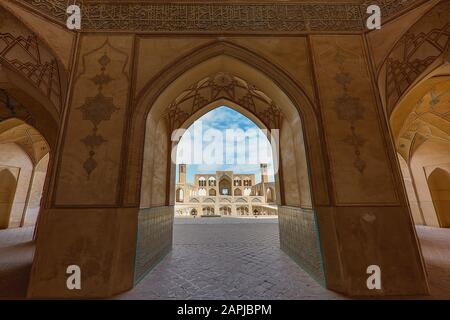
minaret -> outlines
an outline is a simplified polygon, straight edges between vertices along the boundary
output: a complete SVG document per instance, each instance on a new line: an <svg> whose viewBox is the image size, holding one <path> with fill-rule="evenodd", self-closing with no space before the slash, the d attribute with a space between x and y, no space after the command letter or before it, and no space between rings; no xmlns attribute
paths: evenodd
<svg viewBox="0 0 450 320"><path fill-rule="evenodd" d="M186 164L179 164L179 181L177 181L181 184L185 184L186 182Z"/></svg>
<svg viewBox="0 0 450 320"><path fill-rule="evenodd" d="M261 162L260 166L261 170L261 181L262 193L262 197L263 195L265 199L266 197L266 188L265 186L267 182L268 184L267 166L267 164L262 164Z"/></svg>

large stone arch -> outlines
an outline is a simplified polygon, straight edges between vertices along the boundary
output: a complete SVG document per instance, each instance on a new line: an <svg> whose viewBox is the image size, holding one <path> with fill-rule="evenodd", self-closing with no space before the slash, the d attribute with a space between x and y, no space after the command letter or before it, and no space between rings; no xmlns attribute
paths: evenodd
<svg viewBox="0 0 450 320"><path fill-rule="evenodd" d="M287 205L300 209L329 204L325 174L325 167L320 134L319 122L313 106L300 86L282 71L256 54L227 42L218 42L199 49L160 74L159 78L147 86L147 91L138 95L139 99L131 126L131 143L133 152L129 153L130 157L142 156L139 158L130 158L127 166L136 172L129 172L126 195L126 199L132 203L138 200L137 191L141 194L140 200L141 214L148 214L148 208L165 206L169 217L175 189L172 182L175 171L168 151L172 146L170 137L173 130L186 127L208 111L221 105L226 105L241 112L261 128L278 129L281 133L280 137L281 143L294 143L280 152L280 172L277 174L282 176L284 158L294 179L283 184L284 178L276 179L281 190L279 198L282 208ZM316 232L314 212L308 211L304 237L310 239L308 248L301 249L299 236L293 240L286 236L282 238L282 247L288 252L319 280L324 278L320 248ZM222 94L214 95L214 90L225 91L237 83L241 84L241 88L256 96L252 104L246 104L237 98L238 94ZM205 97L195 99L182 109L174 101L182 100L204 84L212 82L212 88ZM138 242L137 262L137 271L143 271L156 257L150 257L147 262L140 260L141 250L148 245ZM289 223L281 223L283 233L291 233ZM292 219L289 213L282 210L281 219ZM141 190L133 190L137 181L141 182ZM164 198L159 192L164 185L167 191ZM302 219L299 214L291 223L297 223L297 219ZM310 174L307 169L310 163L313 167ZM256 98L260 98L264 103L255 103ZM159 155L167 153L165 161ZM138 227L143 230L149 230L148 226ZM311 193L310 180L315 188ZM151 191L143 190L148 186L152 187ZM157 192L161 195L152 200ZM135 169L142 168L142 173ZM139 235L138 239L146 238ZM230 193L232 184L230 179ZM315 199L314 205L311 196Z"/></svg>
<svg viewBox="0 0 450 320"><path fill-rule="evenodd" d="M159 108L159 112L169 105L173 97L177 95L177 84L182 83L195 83L211 74L224 71L224 65L217 61L217 59L235 62L227 65L225 71L239 76L250 68L254 70L252 79L247 75L242 76L272 97L277 97L287 109L290 105L289 112L285 112L286 119L297 112L304 125L304 131L307 153L313 154L315 159L324 159L322 147L322 139L319 127L319 121L312 103L299 85L282 71L266 60L248 50L227 42L217 42L200 48L188 55L179 59L175 64L160 73L158 77L147 84L143 92L139 93L137 103L132 117L130 137L133 152L129 152L128 165L128 172L125 191L125 204L138 204L140 191L135 187L139 185L141 173L139 169L142 165L142 152L144 145L144 134L146 126L146 115ZM325 205L329 204L325 164L321 161L314 161L310 163L312 173L311 180L314 201L319 205ZM267 90L267 85L262 85L263 81L269 82L273 89ZM192 77L192 71L197 66L197 76ZM240 69L235 66L244 67ZM189 82L185 80L189 77Z"/></svg>

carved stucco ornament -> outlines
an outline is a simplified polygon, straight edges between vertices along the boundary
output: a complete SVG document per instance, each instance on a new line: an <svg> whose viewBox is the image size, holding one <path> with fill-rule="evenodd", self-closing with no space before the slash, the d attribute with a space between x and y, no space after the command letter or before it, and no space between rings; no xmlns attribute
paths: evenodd
<svg viewBox="0 0 450 320"><path fill-rule="evenodd" d="M359 3L350 3L346 1L333 1L317 3L306 2L283 2L279 1L246 3L244 0L239 3L227 1L218 2L198 1L131 1L123 0L119 1L71 0L15 0L25 5L64 24L67 18L66 9L69 4L79 4L82 9L82 29L90 31L101 31L112 30L146 32L173 32L177 33L190 32L210 32L231 33L235 32L295 33L304 32L351 31L361 32L365 30L366 10L369 5L379 4L384 19L406 10L415 5L415 1L383 0L372 0Z"/></svg>
<svg viewBox="0 0 450 320"><path fill-rule="evenodd" d="M224 72L220 72L211 75L186 89L170 104L167 110L166 115L171 130L179 128L188 118L207 105L221 99L227 99L247 110L259 118L268 129L279 129L283 115L277 104L255 86L232 74Z"/></svg>

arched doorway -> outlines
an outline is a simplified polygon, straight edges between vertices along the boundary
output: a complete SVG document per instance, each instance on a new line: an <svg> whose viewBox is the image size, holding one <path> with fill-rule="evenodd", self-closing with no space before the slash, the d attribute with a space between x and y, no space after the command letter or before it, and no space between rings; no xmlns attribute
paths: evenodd
<svg viewBox="0 0 450 320"><path fill-rule="evenodd" d="M282 150L273 161L277 169L275 175L275 185L280 195L277 199L281 205L280 219L286 219L290 214L284 206L296 207L299 213L297 223L306 223L299 220L306 218L308 226L304 236L311 239L310 254L305 256L311 261L304 261L309 270L319 278L324 279L322 261L315 223L315 213L308 209L312 208L309 162L306 155L305 139L303 135L305 129L311 139L318 138L317 132L313 127L316 121L313 113L305 112L311 117L310 128L303 127L303 122L297 109L292 102L267 76L234 58L226 55L210 58L182 75L173 83L174 91L170 96L158 95L149 112L147 120L147 132L144 146L143 173L141 183L141 208L153 207L162 203L171 204L175 190L171 177L175 176L175 164L171 160L176 146L184 131L176 132L180 129L186 129L202 116L212 110L221 106L228 106L252 120L259 128L266 129L269 140ZM225 174L218 177L219 196L232 195L233 179ZM145 156L155 150L168 150L172 150L166 161L155 162ZM301 246L288 241L286 237L281 237L282 247L293 256L298 254ZM165 196L154 189L156 177L169 168L171 173L164 177L160 176L157 180L164 183L167 189ZM243 182L243 196L249 197L257 194L252 194L252 180L245 179L245 188ZM319 189L324 186L324 180L319 178L324 172L319 170L314 179L318 182L314 185ZM171 136L173 143L169 146L167 139L153 139L153 134ZM242 215L249 215L252 210L248 205L242 208ZM239 89L240 94L233 97L229 94L232 86L236 93ZM280 223L282 233L288 232L287 225ZM280 105L271 98L271 94L278 97ZM200 187L206 182L206 178L198 181ZM150 195L154 198L158 192L158 202L148 196ZM212 72L219 66L224 71ZM283 173L286 169L291 173L285 177ZM243 100L238 95L252 97ZM314 166L321 166L320 161L315 161ZM314 152L321 152L320 148L313 148ZM325 194L317 193L317 200ZM197 67L203 71L196 75ZM307 105L307 100L298 96ZM254 105L242 101L253 101ZM198 101L202 101L202 105L197 105ZM254 81L259 84L255 84L248 81ZM153 167L146 164L153 163Z"/></svg>

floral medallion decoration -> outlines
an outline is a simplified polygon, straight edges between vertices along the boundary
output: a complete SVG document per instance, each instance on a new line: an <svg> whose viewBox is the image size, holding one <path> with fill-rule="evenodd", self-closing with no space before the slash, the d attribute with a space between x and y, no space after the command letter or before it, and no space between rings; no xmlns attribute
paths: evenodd
<svg viewBox="0 0 450 320"><path fill-rule="evenodd" d="M361 148L365 145L366 140L358 134L356 125L358 120L364 120L364 107L361 103L360 99L351 95L349 91L349 86L353 80L352 76L347 72L345 70L344 65L347 59L347 58L339 47L335 57L335 60L338 66L339 70L334 79L342 88L342 94L335 99L334 111L336 112L338 119L349 123L350 133L342 141L354 148L355 159L353 163L354 167L362 174L366 167L366 162L361 157Z"/></svg>
<svg viewBox="0 0 450 320"><path fill-rule="evenodd" d="M94 157L95 157L97 149L107 142L102 135L98 133L100 124L104 121L110 120L113 113L119 109L114 104L112 97L108 97L103 94L103 87L108 84L113 80L105 71L111 60L105 52L100 58L98 62L101 67L101 72L90 79L98 88L97 94L93 97L87 97L83 105L78 108L82 113L83 120L90 121L93 127L92 132L80 141L87 147L89 156L83 164L83 167L89 178L92 172L97 168L98 164Z"/></svg>

